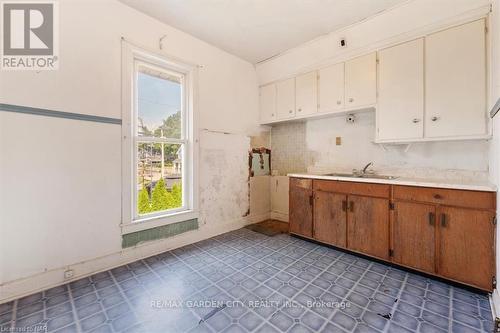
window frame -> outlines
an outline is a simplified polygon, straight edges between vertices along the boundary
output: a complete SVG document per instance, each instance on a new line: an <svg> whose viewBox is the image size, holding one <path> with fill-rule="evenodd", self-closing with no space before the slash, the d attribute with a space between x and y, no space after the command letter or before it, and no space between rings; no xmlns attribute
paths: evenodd
<svg viewBox="0 0 500 333"><path fill-rule="evenodd" d="M184 63L173 58L158 54L135 46L122 40L122 180L122 233L127 233L191 219L198 218L197 202L197 166L195 157L198 151L197 139L194 132L195 112L194 94L195 96L194 82L197 72L197 66ZM182 184L183 207L139 215L137 208L137 177L138 147L139 143L162 143L179 144L183 147L182 166ZM140 137L137 132L138 100L137 80L140 66L180 77L182 81L181 134L181 139L170 138Z"/></svg>

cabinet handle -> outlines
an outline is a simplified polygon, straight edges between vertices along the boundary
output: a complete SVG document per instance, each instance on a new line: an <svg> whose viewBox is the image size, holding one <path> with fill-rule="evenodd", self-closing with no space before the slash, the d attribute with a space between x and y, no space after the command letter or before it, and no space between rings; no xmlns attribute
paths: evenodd
<svg viewBox="0 0 500 333"><path fill-rule="evenodd" d="M347 202L348 201L344 200L342 202L342 211L346 212L347 210Z"/></svg>
<svg viewBox="0 0 500 333"><path fill-rule="evenodd" d="M436 121L440 119L438 118L440 117L434 116L430 119L434 122Z"/></svg>
<svg viewBox="0 0 500 333"><path fill-rule="evenodd" d="M355 100L353 98L349 98L349 102L353 103L352 102Z"/></svg>
<svg viewBox="0 0 500 333"><path fill-rule="evenodd" d="M443 227L447 227L448 222L446 216L446 214L442 213L441 216L441 226Z"/></svg>
<svg viewBox="0 0 500 333"><path fill-rule="evenodd" d="M337 105L341 105L341 101L339 99L337 102Z"/></svg>
<svg viewBox="0 0 500 333"><path fill-rule="evenodd" d="M292 114L293 110L289 110L289 113Z"/></svg>
<svg viewBox="0 0 500 333"><path fill-rule="evenodd" d="M303 110L300 108L298 108L298 112L301 112Z"/></svg>
<svg viewBox="0 0 500 333"><path fill-rule="evenodd" d="M413 118L413 123L419 123L421 120L417 118L415 118L414 120Z"/></svg>
<svg viewBox="0 0 500 333"><path fill-rule="evenodd" d="M442 199L442 196L440 194L436 194L432 197L434 197L434 199L438 200Z"/></svg>
<svg viewBox="0 0 500 333"><path fill-rule="evenodd" d="M429 221L429 225L434 226L435 224L435 214L431 212L430 212L428 216Z"/></svg>
<svg viewBox="0 0 500 333"><path fill-rule="evenodd" d="M354 211L354 202L352 201L350 201L349 206L349 211L352 212Z"/></svg>
<svg viewBox="0 0 500 333"><path fill-rule="evenodd" d="M310 195L309 198L309 203L312 207L314 200L314 199L313 195Z"/></svg>

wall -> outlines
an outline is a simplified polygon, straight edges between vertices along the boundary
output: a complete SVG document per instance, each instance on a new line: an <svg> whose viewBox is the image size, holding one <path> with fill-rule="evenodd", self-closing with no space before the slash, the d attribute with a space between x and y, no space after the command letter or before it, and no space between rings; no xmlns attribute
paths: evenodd
<svg viewBox="0 0 500 333"><path fill-rule="evenodd" d="M257 65L257 70L260 84L263 84L288 77L329 64L337 63L361 54L420 36L430 31L446 27L453 23L483 15L489 11L490 0L442 0L438 1L432 0L419 0L417 1L409 1L353 25L318 38L287 51ZM338 45L340 38L345 38L347 42L347 47L341 49Z"/></svg>
<svg viewBox="0 0 500 333"><path fill-rule="evenodd" d="M274 125L271 132L272 164L276 174L285 175L290 172L303 172L326 173L333 171L350 171L354 168L360 168L367 163L373 161L375 165L374 169L382 173L413 177L487 179L491 165L489 160L490 142L484 141L425 143L413 144L406 152L406 146L382 146L373 144L375 132L375 117L373 112L357 113L357 121L354 125L346 124L343 116ZM488 15L490 0L469 1L465 0L420 0L409 1L361 22L310 41L258 64L256 68L261 85L336 63L433 32L455 24L459 24ZM346 38L347 47L341 49L338 45L340 38ZM336 146L335 142L336 135L342 137L342 146ZM287 193L283 190L273 196L286 197ZM272 213L278 210L278 206L272 205Z"/></svg>
<svg viewBox="0 0 500 333"><path fill-rule="evenodd" d="M199 120L198 128L234 133L232 135L212 134L200 135L200 155L205 160L200 163L201 205L200 230L125 250L120 247L121 199L121 137L120 126L0 112L0 264L0 303L5 300L63 282L63 270L68 267L74 269L77 277L215 235L269 217L265 203L250 201L262 188L249 186L248 163L249 136L259 136L257 79L253 65L148 17L114 0L89 1L85 0L60 0L60 66L58 71L34 72L3 72L0 76L0 102L79 113L121 118L121 37L147 48L200 66L197 83ZM159 38L164 35L163 50L159 50ZM218 167L225 168L219 174Z"/></svg>
<svg viewBox="0 0 500 333"><path fill-rule="evenodd" d="M299 172L326 173L334 171L350 171L354 168L360 169L369 162L374 162L374 169L378 172L401 176L435 178L451 178L455 179L468 178L487 180L489 161L488 157L489 149L489 144L486 140L447 142L423 143L412 144L409 148L405 145L394 146L374 144L375 126L375 112L357 113L355 123L347 124L344 116L332 117L303 122L279 124L272 127L271 138L273 152L272 157L272 167L282 175L289 173ZM341 137L341 145L336 146L336 137Z"/></svg>
<svg viewBox="0 0 500 333"><path fill-rule="evenodd" d="M491 59L493 59L491 80L492 84L492 89L490 101L490 107L500 98L500 11L500 0L494 0L492 5L491 26L492 36ZM490 180L500 188L500 114L498 114L492 121L493 131L493 139L490 149ZM500 276L500 229L497 225L496 232L496 249L497 257L496 256L497 281ZM496 289L492 295L494 307L494 312L497 318L500 318L500 294L498 288ZM500 207L500 196L497 195L497 207ZM499 215L497 211L497 220Z"/></svg>

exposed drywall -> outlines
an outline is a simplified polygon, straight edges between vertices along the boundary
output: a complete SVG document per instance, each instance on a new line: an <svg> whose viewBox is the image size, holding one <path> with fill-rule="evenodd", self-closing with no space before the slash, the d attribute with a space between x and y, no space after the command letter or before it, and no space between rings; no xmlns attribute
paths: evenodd
<svg viewBox="0 0 500 333"><path fill-rule="evenodd" d="M268 175L255 175L250 177L250 214L260 216L269 216L271 209L271 200L270 196L271 192L270 187L270 181L271 177ZM268 128L258 135L250 137L250 143L251 149L270 149L270 132Z"/></svg>
<svg viewBox="0 0 500 333"><path fill-rule="evenodd" d="M246 215L249 210L249 186L248 179L249 175L248 160L248 150L250 146L250 138L247 136L206 131L202 131L200 135L200 180L200 222L204 224L214 221L230 221L237 220Z"/></svg>
<svg viewBox="0 0 500 333"><path fill-rule="evenodd" d="M415 143L406 151L407 146L383 146L373 143L375 132L375 112L357 113L355 124L347 124L344 117L333 117L298 123L276 125L271 131L273 169L278 171L282 175L292 172L306 172L325 173L333 171L350 171L354 168L361 169L367 162L374 162L374 169L380 172L403 176L459 178L470 177L487 179L488 173L488 162L489 143L483 140L477 141L444 142L426 143ZM342 145L336 145L336 137L341 137Z"/></svg>
<svg viewBox="0 0 500 333"><path fill-rule="evenodd" d="M73 267L77 276L106 268L156 252L203 238L267 217L252 215L242 217L248 210L248 151L251 147L247 136L259 135L257 79L253 65L144 15L114 0L61 0L60 4L60 65L57 71L2 72L0 79L0 102L79 113L121 118L121 36L141 46L200 66L197 90L198 127L240 134L243 139L235 140L232 136L214 137L210 135L200 137L202 161L200 161L201 225L199 230L169 239L122 251L120 244L121 202L121 131L118 125L105 125L0 112L0 179L2 183L0 193L0 301L62 282L64 267ZM163 50L159 50L159 38L164 35ZM219 151L214 146L225 148Z"/></svg>

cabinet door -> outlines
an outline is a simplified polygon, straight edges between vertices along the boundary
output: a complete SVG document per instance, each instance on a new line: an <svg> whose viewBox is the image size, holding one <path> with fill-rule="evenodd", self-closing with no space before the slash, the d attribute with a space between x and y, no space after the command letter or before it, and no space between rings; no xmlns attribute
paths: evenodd
<svg viewBox="0 0 500 333"><path fill-rule="evenodd" d="M317 72L312 72L301 75L296 78L296 116L303 116L313 114L317 112Z"/></svg>
<svg viewBox="0 0 500 333"><path fill-rule="evenodd" d="M347 214L346 210L347 206L347 197L348 196L331 192L315 191L314 210L314 238L322 242L345 248L346 246L346 232Z"/></svg>
<svg viewBox="0 0 500 333"><path fill-rule="evenodd" d="M268 122L276 119L276 85L271 83L270 85L264 86L260 88L260 116L261 122Z"/></svg>
<svg viewBox="0 0 500 333"><path fill-rule="evenodd" d="M389 244L389 199L374 198L350 195L348 198L348 222L347 226L348 232L348 238L347 243L349 249L369 255L388 260Z"/></svg>
<svg viewBox="0 0 500 333"><path fill-rule="evenodd" d="M278 119L286 119L295 117L295 78L281 81L276 84L277 88L277 108L276 106Z"/></svg>
<svg viewBox="0 0 500 333"><path fill-rule="evenodd" d="M423 38L379 51L379 70L378 74L379 86L377 117L377 135L379 140L417 139L423 137L424 111L423 107L424 101L424 45Z"/></svg>
<svg viewBox="0 0 500 333"><path fill-rule="evenodd" d="M340 63L320 70L319 73L319 112L329 112L342 110L344 107L344 63Z"/></svg>
<svg viewBox="0 0 500 333"><path fill-rule="evenodd" d="M442 137L482 135L487 134L486 109L486 65L485 42L485 23L483 19L474 22L433 34L426 38L425 56L426 68L426 85L425 89L426 99L426 137Z"/></svg>
<svg viewBox="0 0 500 333"><path fill-rule="evenodd" d="M376 103L376 53L372 53L370 54L356 58L345 63L345 85L346 107L349 108L372 105Z"/></svg>
<svg viewBox="0 0 500 333"><path fill-rule="evenodd" d="M312 189L296 186L291 179L289 193L289 224L290 232L308 237L312 237L312 218L313 220L312 211Z"/></svg>
<svg viewBox="0 0 500 333"><path fill-rule="evenodd" d="M487 290L492 290L492 278L494 274L494 241L495 229L493 223L494 213L487 211L442 206L438 209L439 233L439 255L438 274L451 279L462 282Z"/></svg>
<svg viewBox="0 0 500 333"><path fill-rule="evenodd" d="M436 220L436 209L434 205L404 202L396 202L395 205L392 236L393 234L393 261L399 264L430 273L435 273L435 246Z"/></svg>

